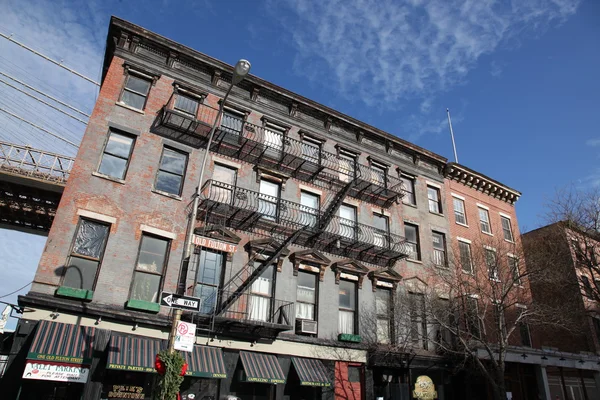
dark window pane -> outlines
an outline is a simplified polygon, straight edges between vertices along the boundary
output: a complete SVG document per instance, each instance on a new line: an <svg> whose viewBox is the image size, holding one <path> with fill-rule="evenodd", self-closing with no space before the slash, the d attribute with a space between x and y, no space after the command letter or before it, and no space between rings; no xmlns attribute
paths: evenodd
<svg viewBox="0 0 600 400"><path fill-rule="evenodd" d="M126 88L142 94L145 95L147 94L150 87L150 81L130 75L128 78Z"/></svg>
<svg viewBox="0 0 600 400"><path fill-rule="evenodd" d="M373 217L374 227L377 229L386 233L388 233L388 218L385 216L377 214L374 214Z"/></svg>
<svg viewBox="0 0 600 400"><path fill-rule="evenodd" d="M158 171L155 187L156 189L164 192L173 194L178 195L181 193L182 176L176 175L162 171Z"/></svg>
<svg viewBox="0 0 600 400"><path fill-rule="evenodd" d="M70 259L69 265L66 271L62 286L79 289L93 290L96 274L99 264L99 262L72 256Z"/></svg>
<svg viewBox="0 0 600 400"><path fill-rule="evenodd" d="M462 242L459 241L459 248L460 254L461 264L463 271L468 272L472 272L472 264L471 257L470 246L468 243Z"/></svg>
<svg viewBox="0 0 600 400"><path fill-rule="evenodd" d="M444 241L444 235L439 233L434 232L432 233L433 245L434 249L443 250L445 250Z"/></svg>
<svg viewBox="0 0 600 400"><path fill-rule="evenodd" d="M220 284L222 263L222 255L223 254L206 250L203 249L200 255L197 276L197 282L217 286Z"/></svg>
<svg viewBox="0 0 600 400"><path fill-rule="evenodd" d="M158 293L160 285L161 276L142 272L135 272L134 277L134 281L132 290L131 299L140 300L150 302L157 302L158 298Z"/></svg>
<svg viewBox="0 0 600 400"><path fill-rule="evenodd" d="M175 103L174 107L177 109L196 116L197 111L198 107L198 100L178 93Z"/></svg>
<svg viewBox="0 0 600 400"><path fill-rule="evenodd" d="M95 258L99 259L101 256L109 230L109 226L85 220L81 220L73 248L73 253Z"/></svg>
<svg viewBox="0 0 600 400"><path fill-rule="evenodd" d="M142 238L142 242L139 255L137 269L162 274L162 272L165 261L168 245L168 241L166 240L144 235Z"/></svg>
<svg viewBox="0 0 600 400"><path fill-rule="evenodd" d="M391 295L391 291L379 288L378 288L376 292L376 314L390 317Z"/></svg>
<svg viewBox="0 0 600 400"><path fill-rule="evenodd" d="M108 154L104 154L99 169L99 173L115 178L122 179L125 177L126 168L127 164L127 160L125 159L115 157Z"/></svg>
<svg viewBox="0 0 600 400"><path fill-rule="evenodd" d="M340 280L339 287L339 307L346 309L355 310L356 306L356 283L350 281Z"/></svg>
<svg viewBox="0 0 600 400"><path fill-rule="evenodd" d="M237 170L233 168L228 167L217 164L215 164L214 169L213 176L213 180L234 186L236 182L236 178Z"/></svg>
<svg viewBox="0 0 600 400"><path fill-rule="evenodd" d="M356 366L348 366L348 378L349 382L361 382L361 368Z"/></svg>
<svg viewBox="0 0 600 400"><path fill-rule="evenodd" d="M141 110L144 108L145 101L145 97L136 93L131 92L127 91L124 91L122 97L122 102L131 107Z"/></svg>
<svg viewBox="0 0 600 400"><path fill-rule="evenodd" d="M217 287L201 284L197 284L195 290L194 296L202 299L200 312L204 314L208 314L212 312L216 304L217 298Z"/></svg>
<svg viewBox="0 0 600 400"><path fill-rule="evenodd" d="M414 243L417 242L417 229L416 227L411 225L405 224L405 235L407 240Z"/></svg>
<svg viewBox="0 0 600 400"><path fill-rule="evenodd" d="M165 148L162 155L160 169L161 170L169 172L180 175L184 174L187 157L186 155L169 149Z"/></svg>
<svg viewBox="0 0 600 400"><path fill-rule="evenodd" d="M118 157L127 159L129 157L130 151L134 141L134 139L130 137L126 136L113 132L111 132L108 141L106 145L105 152Z"/></svg>

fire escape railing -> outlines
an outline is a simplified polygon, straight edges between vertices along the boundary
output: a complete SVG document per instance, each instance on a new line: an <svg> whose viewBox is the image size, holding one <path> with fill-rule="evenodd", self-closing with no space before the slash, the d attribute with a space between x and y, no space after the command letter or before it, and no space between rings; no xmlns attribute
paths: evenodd
<svg viewBox="0 0 600 400"><path fill-rule="evenodd" d="M402 180L357 162L349 168L346 160L341 159L338 155L321 149L317 150L302 142L278 131L225 116L215 134L211 151L229 156L270 169L276 170L281 173L328 189L341 190L349 181L355 181L355 185L348 191L348 195L386 208L403 195ZM156 124L178 132L178 135L171 135L171 137L200 145L201 141L206 139L217 114L217 110L201 103L195 116L165 107L161 110Z"/></svg>
<svg viewBox="0 0 600 400"><path fill-rule="evenodd" d="M55 183L62 184L66 183L74 162L74 158L63 156L58 154L32 148L28 146L23 146L0 141L0 170L3 170L20 175L31 177Z"/></svg>

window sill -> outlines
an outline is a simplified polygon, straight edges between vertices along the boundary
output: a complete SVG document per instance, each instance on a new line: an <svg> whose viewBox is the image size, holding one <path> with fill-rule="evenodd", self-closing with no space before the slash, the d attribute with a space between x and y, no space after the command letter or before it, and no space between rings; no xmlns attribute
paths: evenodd
<svg viewBox="0 0 600 400"><path fill-rule="evenodd" d="M464 224L459 222L456 222L456 224L467 228L470 226L468 224Z"/></svg>
<svg viewBox="0 0 600 400"><path fill-rule="evenodd" d="M416 204L410 203L402 202L402 204L407 206L415 208L415 209L418 208Z"/></svg>
<svg viewBox="0 0 600 400"><path fill-rule="evenodd" d="M422 264L424 263L420 260L418 260L407 258L406 261L418 264Z"/></svg>
<svg viewBox="0 0 600 400"><path fill-rule="evenodd" d="M437 216L444 217L444 214L442 213L440 213L429 211L429 213Z"/></svg>
<svg viewBox="0 0 600 400"><path fill-rule="evenodd" d="M432 264L436 267L436 268L445 270L449 270L449 266L447 265Z"/></svg>
<svg viewBox="0 0 600 400"><path fill-rule="evenodd" d="M342 333L338 335L338 341L349 342L356 343L360 343L361 341L362 340L360 335L350 334L344 334Z"/></svg>
<svg viewBox="0 0 600 400"><path fill-rule="evenodd" d="M108 180L114 182L121 184L125 184L126 181L122 179L116 178L103 174L96 172L92 172L92 174L93 176Z"/></svg>
<svg viewBox="0 0 600 400"><path fill-rule="evenodd" d="M79 289L62 286L56 290L55 295L57 296L78 299L86 301L91 301L93 298L94 291L90 290L83 289Z"/></svg>
<svg viewBox="0 0 600 400"><path fill-rule="evenodd" d="M138 300L132 299L127 302L126 307L126 308L133 309L141 311L156 313L160 312L160 305L159 303L149 302L141 300Z"/></svg>
<svg viewBox="0 0 600 400"><path fill-rule="evenodd" d="M173 194L166 192L154 189L151 190L151 191L156 194L171 198L176 200L181 201L182 199L182 197L178 195Z"/></svg>
<svg viewBox="0 0 600 400"><path fill-rule="evenodd" d="M513 240L504 239L504 241L509 243L511 244L515 244L515 241Z"/></svg>
<svg viewBox="0 0 600 400"><path fill-rule="evenodd" d="M490 281L497 283L501 283L501 280L497 278L489 278Z"/></svg>
<svg viewBox="0 0 600 400"><path fill-rule="evenodd" d="M466 275L474 276L474 273L472 271L468 271L462 270L462 273Z"/></svg>
<svg viewBox="0 0 600 400"><path fill-rule="evenodd" d="M481 233L482 233L489 236L493 237L494 235L492 233L484 232L486 231L481 231Z"/></svg>
<svg viewBox="0 0 600 400"><path fill-rule="evenodd" d="M115 103L116 105L132 111L140 114L145 115L145 113L143 110L137 109L119 101Z"/></svg>

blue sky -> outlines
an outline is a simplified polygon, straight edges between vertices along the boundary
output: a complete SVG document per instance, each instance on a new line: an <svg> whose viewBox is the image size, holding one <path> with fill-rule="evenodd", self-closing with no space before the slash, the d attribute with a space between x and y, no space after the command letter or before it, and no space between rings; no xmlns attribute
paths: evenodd
<svg viewBox="0 0 600 400"><path fill-rule="evenodd" d="M522 0L504 1L482 0L419 0L297 1L293 0L227 1L19 1L1 0L0 30L94 79L99 79L109 15L116 15L231 64L244 57L252 62L252 73L447 157L453 159L445 112L450 107L460 162L524 193L517 205L520 226L528 230L543 225L543 205L557 188L573 185L581 187L600 184L600 133L596 120L600 106L600 2L589 0ZM18 78L90 113L98 88L0 38L0 71ZM0 229L0 296L23 285L13 271L34 271L45 239ZM0 105L72 140L80 139L84 127L0 84ZM77 150L0 114L0 140L28 144L71 155Z"/></svg>

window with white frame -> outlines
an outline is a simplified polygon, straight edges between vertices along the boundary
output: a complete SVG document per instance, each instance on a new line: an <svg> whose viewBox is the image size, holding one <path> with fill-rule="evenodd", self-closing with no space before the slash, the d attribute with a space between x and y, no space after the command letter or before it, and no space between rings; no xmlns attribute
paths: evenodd
<svg viewBox="0 0 600 400"><path fill-rule="evenodd" d="M375 293L377 323L376 330L378 343L387 344L392 343L392 327L393 323L392 300L393 302L392 290L378 287Z"/></svg>
<svg viewBox="0 0 600 400"><path fill-rule="evenodd" d="M276 270L273 264L272 264L264 270L253 283L250 288L249 309L249 319L255 321L272 322L271 306L275 283L275 272Z"/></svg>
<svg viewBox="0 0 600 400"><path fill-rule="evenodd" d="M237 181L237 169L227 166L215 163L212 178L212 185L211 189L213 198L220 203L226 204L230 204L232 203Z"/></svg>
<svg viewBox="0 0 600 400"><path fill-rule="evenodd" d="M516 256L510 255L508 255L508 259L509 269L510 269L513 281L513 284L518 284L519 286L522 282L521 278L521 274L519 266L519 260Z"/></svg>
<svg viewBox="0 0 600 400"><path fill-rule="evenodd" d="M403 201L406 204L416 205L415 184L415 178L404 175L401 175L402 188L404 192Z"/></svg>
<svg viewBox="0 0 600 400"><path fill-rule="evenodd" d="M495 280L499 280L499 274L497 258L496 251L492 249L485 248L485 260L488 272L489 279Z"/></svg>
<svg viewBox="0 0 600 400"><path fill-rule="evenodd" d="M199 101L197 98L180 93L177 93L175 98L174 109L190 115L195 118L196 118L197 113L199 105Z"/></svg>
<svg viewBox="0 0 600 400"><path fill-rule="evenodd" d="M297 285L296 312L296 318L306 320L316 320L316 312L318 279L318 275L306 271L298 270Z"/></svg>
<svg viewBox="0 0 600 400"><path fill-rule="evenodd" d="M340 221L340 228L339 226L341 236L351 239L356 239L358 234L357 230L357 208L353 206L345 204L342 204L339 209Z"/></svg>
<svg viewBox="0 0 600 400"><path fill-rule="evenodd" d="M158 302L158 297L161 290L163 274L166 266L170 240L144 233L141 240L137 263L134 273L131 291L130 299L148 302Z"/></svg>
<svg viewBox="0 0 600 400"><path fill-rule="evenodd" d="M321 142L317 141L307 137L303 137L302 140L302 154L304 159L316 164L320 166L321 152Z"/></svg>
<svg viewBox="0 0 600 400"><path fill-rule="evenodd" d="M375 213L373 214L374 240L374 244L379 247L388 248L390 243L389 218L384 215Z"/></svg>
<svg viewBox="0 0 600 400"><path fill-rule="evenodd" d="M492 234L491 226L490 225L489 214L488 210L482 208L478 208L479 217L480 221L480 225L481 231L485 233Z"/></svg>
<svg viewBox="0 0 600 400"><path fill-rule="evenodd" d="M153 81L132 74L128 74L124 88L121 97L121 102L133 108L141 110L144 109L149 91Z"/></svg>
<svg viewBox="0 0 600 400"><path fill-rule="evenodd" d="M511 224L511 220L505 216L501 216L501 223L505 240L512 242L514 240L512 230Z"/></svg>
<svg viewBox="0 0 600 400"><path fill-rule="evenodd" d="M445 234L437 232L432 232L433 254L432 252L434 266L442 267L447 267L446 246Z"/></svg>
<svg viewBox="0 0 600 400"><path fill-rule="evenodd" d="M382 164L373 161L371 164L371 183L381 186L386 187L387 183L387 167Z"/></svg>
<svg viewBox="0 0 600 400"><path fill-rule="evenodd" d="M284 145L285 129L271 124L266 124L264 128L264 140L263 142L266 148L265 154L271 157L278 159L282 156L283 152Z"/></svg>
<svg viewBox="0 0 600 400"><path fill-rule="evenodd" d="M244 122L244 118L243 114L228 110L224 110L221 118L221 122L220 126L222 130L235 135L241 135L242 129Z"/></svg>
<svg viewBox="0 0 600 400"><path fill-rule="evenodd" d="M472 274L473 272L473 267L471 249L469 242L459 241L458 242L460 258L461 266L464 272Z"/></svg>
<svg viewBox="0 0 600 400"><path fill-rule="evenodd" d="M463 200L455 197L453 197L453 204L455 219L456 223L464 225L468 224L467 223L465 211L465 205Z"/></svg>
<svg viewBox="0 0 600 400"><path fill-rule="evenodd" d="M414 260L421 260L419 233L418 226L407 223L404 223L405 231L406 245L408 253L408 258Z"/></svg>
<svg viewBox="0 0 600 400"><path fill-rule="evenodd" d="M273 221L277 221L279 214L279 208L281 188L281 183L275 182L269 180L261 179L259 189L259 211L263 216L264 219Z"/></svg>
<svg viewBox="0 0 600 400"><path fill-rule="evenodd" d="M306 191L301 191L301 224L306 226L317 227L320 204L320 196L316 194Z"/></svg>
<svg viewBox="0 0 600 400"><path fill-rule="evenodd" d="M356 176L356 155L342 150L341 149L338 157L339 161L339 179L343 182L349 182L353 180Z"/></svg>
<svg viewBox="0 0 600 400"><path fill-rule="evenodd" d="M441 198L440 193L440 189L432 186L427 186L428 201L429 207L429 211L433 213L441 214L442 212Z"/></svg>
<svg viewBox="0 0 600 400"><path fill-rule="evenodd" d="M340 280L339 285L339 321L338 325L339 329L339 333L346 334L356 334L356 328L357 294L357 282L345 280Z"/></svg>

